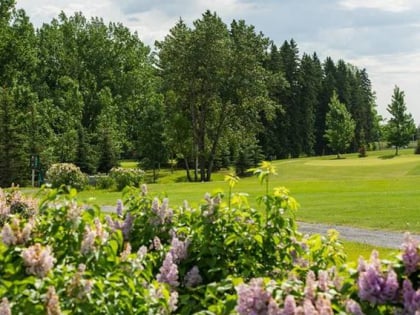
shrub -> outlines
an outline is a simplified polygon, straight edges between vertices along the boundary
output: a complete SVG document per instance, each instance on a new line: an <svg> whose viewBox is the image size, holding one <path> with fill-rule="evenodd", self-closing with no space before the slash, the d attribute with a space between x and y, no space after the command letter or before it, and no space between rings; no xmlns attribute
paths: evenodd
<svg viewBox="0 0 420 315"><path fill-rule="evenodd" d="M81 172L80 168L73 164L69 163L58 163L52 165L48 170L46 174L48 181L54 189L63 185L68 185L77 189L78 190L82 190L86 187L88 183L88 179L85 174Z"/></svg>
<svg viewBox="0 0 420 315"><path fill-rule="evenodd" d="M115 182L117 189L117 190L121 191L123 189L127 186L139 187L144 177L144 171L140 169L131 168L127 169L119 167L116 167L112 168L109 175Z"/></svg>
<svg viewBox="0 0 420 315"><path fill-rule="evenodd" d="M95 186L100 189L109 189L113 188L115 184L115 180L110 176L106 175L102 175L100 176L96 176L96 182Z"/></svg>
<svg viewBox="0 0 420 315"><path fill-rule="evenodd" d="M359 151L359 155L357 156L362 157L367 157L366 149L365 145L361 145L359 148L358 153Z"/></svg>
<svg viewBox="0 0 420 315"><path fill-rule="evenodd" d="M419 241L406 234L401 253L393 260L381 260L375 250L368 262L360 258L357 270L344 264L343 249L336 232L332 231L325 236L318 235L304 236L297 231L294 215L297 203L284 187L269 189L269 176L275 174L275 169L267 161L254 171L267 191L258 199L260 207L256 209L250 207L245 194L231 192L239 178L233 175L225 176L230 188L226 195L220 191L212 195L206 194L204 202L195 209L186 204L172 209L167 198L162 200L147 195L147 187L125 189L125 207L119 201L116 213L110 213L105 217L98 207L77 204L76 190L65 187L47 192L34 218L23 217L18 212L1 228L0 255L0 314L7 314L259 314L415 314L420 308L420 294L418 277L420 270L420 256ZM4 204L5 196L0 199L0 207Z"/></svg>

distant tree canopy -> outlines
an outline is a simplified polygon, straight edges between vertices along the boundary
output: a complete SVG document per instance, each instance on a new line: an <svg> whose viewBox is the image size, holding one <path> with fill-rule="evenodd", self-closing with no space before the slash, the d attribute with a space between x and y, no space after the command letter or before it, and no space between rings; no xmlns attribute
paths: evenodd
<svg viewBox="0 0 420 315"><path fill-rule="evenodd" d="M214 170L221 167L235 166L242 172L261 158L272 159L326 154L332 152L324 137L328 107L333 91L337 91L337 100L345 105L355 124L354 137L348 150L355 151L363 144L378 140L378 118L375 108L375 98L367 72L340 60L335 63L330 57L321 63L316 53L300 55L297 44L293 39L282 43L279 48L270 40L244 21L232 21L228 27L217 14L207 11L189 27L182 20L178 21L163 40L157 43L154 52L140 41L137 33L133 33L121 24L111 23L107 25L99 18L86 19L81 12L69 17L63 13L36 31L23 10L15 10L15 1L2 1L0 7L0 186L9 186L12 182L23 183L30 178L29 156L39 155L43 169L56 162L73 162L86 173L107 172L122 158L137 159L145 167L154 169L174 159L186 169L189 180L209 181Z"/></svg>

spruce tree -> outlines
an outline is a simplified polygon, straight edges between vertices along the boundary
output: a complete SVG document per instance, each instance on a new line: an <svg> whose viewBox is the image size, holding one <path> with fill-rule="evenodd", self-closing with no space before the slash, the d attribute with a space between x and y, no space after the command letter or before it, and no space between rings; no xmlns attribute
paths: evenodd
<svg viewBox="0 0 420 315"><path fill-rule="evenodd" d="M388 105L387 110L392 116L389 121L386 127L386 138L389 144L395 147L395 155L398 155L399 148L408 144L415 134L415 127L414 120L411 114L407 112L407 110L404 98L405 98L405 93L398 88L400 87L395 86L392 98L391 104Z"/></svg>

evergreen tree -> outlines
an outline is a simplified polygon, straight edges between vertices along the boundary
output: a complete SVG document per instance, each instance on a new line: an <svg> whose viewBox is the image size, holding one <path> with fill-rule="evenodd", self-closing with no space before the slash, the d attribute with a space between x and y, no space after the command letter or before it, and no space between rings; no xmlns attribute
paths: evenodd
<svg viewBox="0 0 420 315"><path fill-rule="evenodd" d="M399 148L408 144L415 134L415 127L414 120L411 114L407 112L407 110L404 98L405 96L404 92L400 90L398 86L395 86L392 98L391 104L388 105L387 110L392 116L389 121L386 128L386 138L389 144L395 146L395 155L398 155Z"/></svg>
<svg viewBox="0 0 420 315"><path fill-rule="evenodd" d="M316 131L315 127L316 111L318 107L319 95L321 91L322 73L322 67L315 53L312 57L306 54L303 54L301 61L299 80L299 103L301 115L300 118L300 125L305 126L304 128L300 127L298 132L302 135L300 137L302 140L302 149L305 154L309 156L314 154L315 137Z"/></svg>
<svg viewBox="0 0 420 315"><path fill-rule="evenodd" d="M30 177L29 161L30 153L28 146L28 140L26 136L25 116L24 113L17 108L15 100L14 91L9 89L0 87L0 187L9 187L12 183L17 184L25 184Z"/></svg>
<svg viewBox="0 0 420 315"><path fill-rule="evenodd" d="M330 101L336 86L335 76L336 72L336 68L334 62L329 56L325 61L323 65L323 78L321 86L321 91L319 97L318 105L315 112L315 128L316 130L315 135L316 139L315 144L315 155L323 155L328 153L327 148L326 140L324 136L326 128L326 115L329 109L329 103Z"/></svg>
<svg viewBox="0 0 420 315"><path fill-rule="evenodd" d="M334 92L329 104L329 110L326 116L326 126L325 137L328 142L328 146L337 154L337 158L340 158L340 153L345 151L350 144L354 136L355 123L350 114L347 110L345 104L341 103L338 98L338 95Z"/></svg>

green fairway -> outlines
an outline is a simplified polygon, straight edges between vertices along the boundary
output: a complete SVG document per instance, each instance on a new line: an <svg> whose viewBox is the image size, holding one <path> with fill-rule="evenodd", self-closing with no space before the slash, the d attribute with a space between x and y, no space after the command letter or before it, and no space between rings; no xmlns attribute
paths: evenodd
<svg viewBox="0 0 420 315"><path fill-rule="evenodd" d="M277 168L278 175L271 178L270 187L285 186L291 190L291 194L297 199L301 206L297 214L298 220L310 222L318 222L377 229L381 229L416 232L420 232L420 155L413 155L413 149L400 150L400 156L393 157L393 150L368 152L369 156L364 158L358 158L356 154L346 155L344 159L337 159L333 156L306 158L283 160L272 162ZM217 180L207 183L182 183L168 182L163 178L161 183L147 185L151 194L164 195L169 197L171 205L175 207L182 204L183 200L187 200L193 205L197 205L206 193L221 189L227 192L227 184L220 180L223 176L215 176ZM252 205L256 207L255 198L263 193L264 189L254 176L240 180L234 190L238 192L247 192ZM80 193L82 199L93 197L98 204L104 204L113 205L122 195L118 192L97 191L93 190Z"/></svg>

